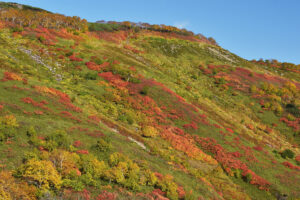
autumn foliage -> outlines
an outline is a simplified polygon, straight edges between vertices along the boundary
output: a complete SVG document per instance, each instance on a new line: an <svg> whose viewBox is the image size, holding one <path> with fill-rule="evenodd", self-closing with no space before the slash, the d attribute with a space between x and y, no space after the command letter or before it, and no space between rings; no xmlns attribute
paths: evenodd
<svg viewBox="0 0 300 200"><path fill-rule="evenodd" d="M196 141L206 150L214 154L215 159L220 163L221 163L224 169L228 174L233 176L234 174L235 173L231 170L241 170L243 176L245 176L250 173L252 179L248 181L252 184L256 185L262 190L269 190L270 184L269 182L256 174L251 170L248 168L246 164L236 158L236 157L240 157L240 154L236 152L234 153L230 153L226 152L226 150L213 139L211 138L201 138L197 136L196 137Z"/></svg>

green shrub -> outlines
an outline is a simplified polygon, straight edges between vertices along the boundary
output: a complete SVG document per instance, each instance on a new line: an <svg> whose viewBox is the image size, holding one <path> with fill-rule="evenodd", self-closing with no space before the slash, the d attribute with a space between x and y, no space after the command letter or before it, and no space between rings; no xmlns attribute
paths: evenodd
<svg viewBox="0 0 300 200"><path fill-rule="evenodd" d="M31 125L27 131L26 130L26 135L29 137L36 137L37 135L35 128L32 126Z"/></svg>
<svg viewBox="0 0 300 200"><path fill-rule="evenodd" d="M113 74L117 74L121 76L123 79L127 81L128 79L128 81L133 78L133 73L127 66L119 65L113 65L111 68L111 70Z"/></svg>
<svg viewBox="0 0 300 200"><path fill-rule="evenodd" d="M105 140L101 138L101 139L97 141L96 148L97 150L101 152L105 152L109 151L112 147L111 143L109 141L105 141Z"/></svg>
<svg viewBox="0 0 300 200"><path fill-rule="evenodd" d="M17 132L16 128L19 126L17 121L14 115L7 115L5 116L1 116L0 119L0 141L5 141L9 138L12 138L16 136Z"/></svg>
<svg viewBox="0 0 300 200"><path fill-rule="evenodd" d="M86 80L96 80L98 76L98 74L96 73L89 72L85 74L84 77Z"/></svg>
<svg viewBox="0 0 300 200"><path fill-rule="evenodd" d="M91 174L94 178L98 178L97 179L102 177L107 168L107 166L105 162L104 161L100 161L94 156L90 154L88 155L83 155L81 158L81 163L83 171L86 174Z"/></svg>
<svg viewBox="0 0 300 200"><path fill-rule="evenodd" d="M57 148L58 146L57 142L56 142L52 140L47 140L49 141L45 141L47 142L43 144L43 147L49 151L51 152ZM39 146L40 145L40 141L38 139L34 142L36 142L36 146Z"/></svg>
<svg viewBox="0 0 300 200"><path fill-rule="evenodd" d="M170 199L172 200L176 200L178 199L177 186L173 181L173 177L169 175L167 175L160 181L159 181L158 185L164 193L165 192L166 192L166 196Z"/></svg>
<svg viewBox="0 0 300 200"><path fill-rule="evenodd" d="M0 142L4 142L6 139L5 134L2 132L0 132Z"/></svg>
<svg viewBox="0 0 300 200"><path fill-rule="evenodd" d="M233 171L235 178L239 178L237 179L241 178L241 171L238 169L237 169L233 170Z"/></svg>
<svg viewBox="0 0 300 200"><path fill-rule="evenodd" d="M79 182L81 182L85 185L96 187L98 184L96 180L93 178L96 178L89 173L87 173L82 175L79 177Z"/></svg>
<svg viewBox="0 0 300 200"><path fill-rule="evenodd" d="M128 173L128 178L126 180L124 184L126 187L131 189L135 191L139 191L140 190L140 186L138 174L137 175L134 171L130 171L129 175Z"/></svg>
<svg viewBox="0 0 300 200"><path fill-rule="evenodd" d="M225 83L227 82L223 77L217 80L217 81L219 85L227 84Z"/></svg>
<svg viewBox="0 0 300 200"><path fill-rule="evenodd" d="M140 94L144 95L148 95L148 94L150 87L148 86L144 86L140 92Z"/></svg>
<svg viewBox="0 0 300 200"><path fill-rule="evenodd" d="M71 56L72 54L73 56L73 52L71 51L69 52L68 52L64 55L67 57Z"/></svg>
<svg viewBox="0 0 300 200"><path fill-rule="evenodd" d="M64 179L62 185L67 188L71 188L76 191L82 191L85 187L85 185L81 182L77 180Z"/></svg>
<svg viewBox="0 0 300 200"><path fill-rule="evenodd" d="M32 159L38 160L38 155L37 154L39 153L33 152L25 152L23 159L22 158L23 163L24 163Z"/></svg>
<svg viewBox="0 0 300 200"><path fill-rule="evenodd" d="M135 77L133 77L129 79L129 82L137 84L141 82L141 80Z"/></svg>
<svg viewBox="0 0 300 200"><path fill-rule="evenodd" d="M56 146L60 147L64 147L66 148L70 146L71 142L69 137L65 131L55 131L57 132L53 133L46 137L46 139L47 143L52 144L49 146L54 147L55 145L56 143Z"/></svg>
<svg viewBox="0 0 300 200"><path fill-rule="evenodd" d="M23 27L14 27L13 29L12 27L12 32L22 32L23 31Z"/></svg>
<svg viewBox="0 0 300 200"><path fill-rule="evenodd" d="M244 176L243 175L243 180L248 183L250 183L250 182L252 179L252 174L248 173Z"/></svg>
<svg viewBox="0 0 300 200"><path fill-rule="evenodd" d="M286 107L286 111L292 114L296 117L300 117L300 111L298 107L296 105L292 104L287 104Z"/></svg>
<svg viewBox="0 0 300 200"><path fill-rule="evenodd" d="M110 32L124 29L124 27L122 25L118 24L100 23L89 23L89 28L88 26L89 31L108 31Z"/></svg>
<svg viewBox="0 0 300 200"><path fill-rule="evenodd" d="M119 162L127 160L125 156L123 154L116 152L112 154L111 154L109 158L109 165L113 167L114 166L118 165Z"/></svg>
<svg viewBox="0 0 300 200"><path fill-rule="evenodd" d="M127 119L126 119L129 124L133 124L134 122L134 120L132 116L128 115L127 114Z"/></svg>
<svg viewBox="0 0 300 200"><path fill-rule="evenodd" d="M287 158L293 159L295 155L295 153L289 149L286 149L282 152L281 153L282 158L286 159Z"/></svg>
<svg viewBox="0 0 300 200"><path fill-rule="evenodd" d="M97 57L98 58L94 58L93 61L95 63L98 65L101 65L103 63L102 59L101 59Z"/></svg>
<svg viewBox="0 0 300 200"><path fill-rule="evenodd" d="M129 124L133 124L135 121L135 113L131 111L125 111L127 112L118 114L118 120Z"/></svg>
<svg viewBox="0 0 300 200"><path fill-rule="evenodd" d="M192 79L197 80L198 79L197 75L193 74L191 77Z"/></svg>
<svg viewBox="0 0 300 200"><path fill-rule="evenodd" d="M46 40L45 37L41 36L39 36L38 39L40 42L44 42Z"/></svg>
<svg viewBox="0 0 300 200"><path fill-rule="evenodd" d="M250 90L251 93L256 93L257 89L256 85L251 85Z"/></svg>

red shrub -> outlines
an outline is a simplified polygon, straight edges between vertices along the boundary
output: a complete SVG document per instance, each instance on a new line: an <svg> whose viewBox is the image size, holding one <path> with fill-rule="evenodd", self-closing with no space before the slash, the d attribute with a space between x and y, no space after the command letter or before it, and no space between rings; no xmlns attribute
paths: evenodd
<svg viewBox="0 0 300 200"><path fill-rule="evenodd" d="M74 141L73 146L78 148L79 147L82 145L81 141L77 140L78 141Z"/></svg>
<svg viewBox="0 0 300 200"><path fill-rule="evenodd" d="M95 200L115 200L117 198L117 194L109 192L108 192L104 190L105 191L101 191L103 192L97 196Z"/></svg>
<svg viewBox="0 0 300 200"><path fill-rule="evenodd" d="M96 131L90 132L86 132L86 135L97 138L100 137L106 136L100 131L94 130Z"/></svg>
<svg viewBox="0 0 300 200"><path fill-rule="evenodd" d="M57 58L62 59L66 58L62 55L61 55Z"/></svg>
<svg viewBox="0 0 300 200"><path fill-rule="evenodd" d="M160 173L156 172L154 173L156 177L160 180L162 180L164 176Z"/></svg>
<svg viewBox="0 0 300 200"><path fill-rule="evenodd" d="M28 80L25 78L22 79L24 85L27 85L28 84Z"/></svg>
<svg viewBox="0 0 300 200"><path fill-rule="evenodd" d="M266 127L265 132L270 134L270 133L274 132L272 131L274 130L269 127Z"/></svg>
<svg viewBox="0 0 300 200"><path fill-rule="evenodd" d="M23 79L18 75L14 73L10 72L4 72L3 76L2 81L7 81L11 80L22 81Z"/></svg>
<svg viewBox="0 0 300 200"><path fill-rule="evenodd" d="M85 200L90 200L90 192L87 190L85 189L81 192L80 192L84 199ZM78 171L78 170L77 169L77 171ZM79 172L80 174L80 171Z"/></svg>
<svg viewBox="0 0 300 200"><path fill-rule="evenodd" d="M59 113L66 117L72 117L72 114L70 112L66 111L61 111L61 113Z"/></svg>
<svg viewBox="0 0 300 200"><path fill-rule="evenodd" d="M70 112L66 111L62 111L58 114L61 116L65 118L68 118L73 120L79 123L81 123L81 120L73 116Z"/></svg>
<svg viewBox="0 0 300 200"><path fill-rule="evenodd" d="M76 57L74 53L73 55L69 56L69 59L72 61L80 62L84 60L81 58Z"/></svg>
<svg viewBox="0 0 300 200"><path fill-rule="evenodd" d="M151 194L155 199L156 200L167 200L169 199L164 197L166 193L161 191L160 189L154 189L151 193Z"/></svg>
<svg viewBox="0 0 300 200"><path fill-rule="evenodd" d="M43 111L37 110L33 112L37 115L43 115Z"/></svg>
<svg viewBox="0 0 300 200"><path fill-rule="evenodd" d="M282 122L286 123L286 125L293 128L295 130L293 131L297 131L300 130L300 118L298 118L294 121L289 121L287 118L283 117L279 119L281 120L279 121L283 121Z"/></svg>
<svg viewBox="0 0 300 200"><path fill-rule="evenodd" d="M45 140L45 137L43 136L38 136L38 139L43 140Z"/></svg>
<svg viewBox="0 0 300 200"><path fill-rule="evenodd" d="M21 99L24 103L31 104L35 107L37 107L41 108L45 110L49 110L49 108L43 105L47 104L49 103L45 101L37 102L33 100L33 99L29 97L26 97Z"/></svg>
<svg viewBox="0 0 300 200"><path fill-rule="evenodd" d="M89 61L90 62L86 62L85 64L90 70L99 71L100 69L99 65L96 64L96 63Z"/></svg>
<svg viewBox="0 0 300 200"><path fill-rule="evenodd" d="M95 36L99 38L100 39L101 39L111 42L120 43L125 40L128 36L128 32L124 31L110 32L98 31L100 32L94 33L89 33L91 34L95 34Z"/></svg>
<svg viewBox="0 0 300 200"><path fill-rule="evenodd" d="M132 66L128 68L130 69L130 70L134 72L136 72L136 70L134 66Z"/></svg>
<svg viewBox="0 0 300 200"><path fill-rule="evenodd" d="M120 76L119 75L115 75L111 72L102 72L104 73L99 73L98 75L106 80L112 84L118 87L124 87L128 85L128 82L122 80Z"/></svg>
<svg viewBox="0 0 300 200"><path fill-rule="evenodd" d="M43 100L39 103L42 105L46 105L49 104L47 101Z"/></svg>
<svg viewBox="0 0 300 200"><path fill-rule="evenodd" d="M142 51L138 50L133 47L129 45L124 45L124 48L133 52L134 53L138 54L139 53L145 53Z"/></svg>
<svg viewBox="0 0 300 200"><path fill-rule="evenodd" d="M164 127L164 131L162 131L160 132L162 137L163 138L170 142L173 147L174 148L178 150L182 151L188 155L188 156L199 160L203 160L210 163L216 163L216 161L212 159L209 155L206 154L195 145L193 140L192 140L191 136L187 135L182 136L180 135L175 134L172 127L166 126L168 127Z"/></svg>
<svg viewBox="0 0 300 200"><path fill-rule="evenodd" d="M174 127L172 131L176 134L179 135L183 135L181 136L186 135L183 130L177 127Z"/></svg>
<svg viewBox="0 0 300 200"><path fill-rule="evenodd" d="M194 122L189 123L191 124L186 124L182 126L187 129L190 128L196 130L198 129L198 127L196 123Z"/></svg>
<svg viewBox="0 0 300 200"><path fill-rule="evenodd" d="M25 110L23 110L23 113L27 115L32 115L32 113Z"/></svg>
<svg viewBox="0 0 300 200"><path fill-rule="evenodd" d="M226 128L227 131L231 133L235 133L234 132L232 129L228 128Z"/></svg>
<svg viewBox="0 0 300 200"><path fill-rule="evenodd" d="M100 66L100 68L105 68L109 66L111 64L108 62L103 62ZM118 60L117 62L119 64ZM115 64L116 64L116 63L112 63ZM115 62L115 61L114 60L114 62Z"/></svg>
<svg viewBox="0 0 300 200"><path fill-rule="evenodd" d="M108 81L111 81L117 78L121 78L120 77L116 77L116 75L115 75L111 72L102 72L104 73L99 73L98 75Z"/></svg>
<svg viewBox="0 0 300 200"><path fill-rule="evenodd" d="M76 112L82 112L82 110L78 107L77 107L71 103L71 101L70 97L66 94L56 89L52 88L50 88L42 86L34 86L37 91L49 94L54 96L59 97L61 103L67 107L68 108Z"/></svg>
<svg viewBox="0 0 300 200"><path fill-rule="evenodd" d="M95 63L91 61L87 62L84 64L91 70L98 71L109 66L110 64L109 62L105 62L99 65L98 65Z"/></svg>
<svg viewBox="0 0 300 200"><path fill-rule="evenodd" d="M90 115L92 116L88 116L88 118L98 124L101 120L100 118L95 115Z"/></svg>
<svg viewBox="0 0 300 200"><path fill-rule="evenodd" d="M0 112L2 110L4 106L2 105L0 105Z"/></svg>
<svg viewBox="0 0 300 200"><path fill-rule="evenodd" d="M221 129L221 126L217 124L213 124L213 126L219 129Z"/></svg>
<svg viewBox="0 0 300 200"><path fill-rule="evenodd" d="M300 162L300 155L297 155L295 158L296 161L299 162Z"/></svg>
<svg viewBox="0 0 300 200"><path fill-rule="evenodd" d="M87 150L77 150L76 153L81 154L89 154L89 151Z"/></svg>
<svg viewBox="0 0 300 200"><path fill-rule="evenodd" d="M22 98L22 101L25 103L30 104L34 104L32 103L36 102L29 97L25 97L27 98Z"/></svg>
<svg viewBox="0 0 300 200"><path fill-rule="evenodd" d="M44 151L46 149L42 146L40 146L37 148L41 151Z"/></svg>
<svg viewBox="0 0 300 200"><path fill-rule="evenodd" d="M178 186L177 188L177 192L180 199L183 199L186 193L183 187L182 186Z"/></svg>
<svg viewBox="0 0 300 200"><path fill-rule="evenodd" d="M232 152L231 155L237 158L241 157L242 155L238 152Z"/></svg>
<svg viewBox="0 0 300 200"><path fill-rule="evenodd" d="M287 161L286 161L282 163L283 165L291 169L300 170L300 167L298 166L296 166Z"/></svg>
<svg viewBox="0 0 300 200"><path fill-rule="evenodd" d="M252 148L258 151L262 151L263 149L264 148L260 146L256 146Z"/></svg>
<svg viewBox="0 0 300 200"><path fill-rule="evenodd" d="M254 126L251 124L247 124L247 128L251 130L254 130Z"/></svg>

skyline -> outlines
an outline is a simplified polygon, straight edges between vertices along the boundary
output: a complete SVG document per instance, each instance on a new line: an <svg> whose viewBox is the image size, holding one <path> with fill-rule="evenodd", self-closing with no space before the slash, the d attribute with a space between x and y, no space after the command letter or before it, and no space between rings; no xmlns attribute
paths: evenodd
<svg viewBox="0 0 300 200"><path fill-rule="evenodd" d="M177 2L166 0L154 0L150 2L143 1L131 0L124 2L120 0L105 1L89 0L88 3L78 0L52 0L51 2L32 0L24 0L6 1L3 2L15 2L41 8L56 13L72 16L77 16L86 19L90 22L94 22L99 20L114 21L146 22L152 24L162 24L176 26L180 28L185 28L196 33L200 33L207 37L213 37L221 47L226 49L248 60L255 59L276 59L281 62L288 62L300 64L300 52L299 48L300 44L300 13L296 11L300 9L300 2L295 0L263 0L265 1L254 0L250 2L234 0L229 0L225 2L221 0L203 1L188 0L183 2Z"/></svg>

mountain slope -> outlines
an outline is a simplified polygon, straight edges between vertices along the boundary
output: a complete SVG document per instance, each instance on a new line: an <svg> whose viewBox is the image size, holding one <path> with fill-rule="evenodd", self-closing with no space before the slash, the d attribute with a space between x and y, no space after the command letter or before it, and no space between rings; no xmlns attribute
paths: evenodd
<svg viewBox="0 0 300 200"><path fill-rule="evenodd" d="M275 62L247 61L216 45L215 41L174 27L128 23L89 23L76 17L67 17L42 11L23 9L19 6L10 8L1 4L0 55L0 125L0 159L1 163L0 182L0 198L5 199L177 199L299 199L300 168L299 163L299 104L299 65Z"/></svg>

